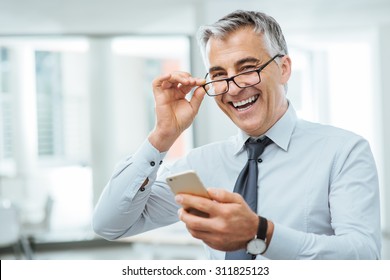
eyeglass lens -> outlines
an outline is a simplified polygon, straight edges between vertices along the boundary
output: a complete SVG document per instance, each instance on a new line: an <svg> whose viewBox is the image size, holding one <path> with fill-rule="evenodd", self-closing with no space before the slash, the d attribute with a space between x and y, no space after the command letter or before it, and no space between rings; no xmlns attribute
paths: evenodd
<svg viewBox="0 0 390 280"><path fill-rule="evenodd" d="M212 96L218 95L226 93L229 89L229 81L233 81L238 87L243 88L249 87L257 84L261 82L260 71L263 69L276 58L284 55L279 54L275 56L265 63L264 66L259 68L259 69L238 74L230 78L212 81L209 81L204 87L207 93Z"/></svg>
<svg viewBox="0 0 390 280"><path fill-rule="evenodd" d="M239 87L242 88L248 87L259 83L260 81L260 77L258 72L256 71L252 71L245 73L239 74L236 76L232 77L233 82ZM221 80L219 81L212 81L211 83L207 84L205 89L207 90L207 93L215 95L222 94L228 91L229 87L229 81L227 80Z"/></svg>

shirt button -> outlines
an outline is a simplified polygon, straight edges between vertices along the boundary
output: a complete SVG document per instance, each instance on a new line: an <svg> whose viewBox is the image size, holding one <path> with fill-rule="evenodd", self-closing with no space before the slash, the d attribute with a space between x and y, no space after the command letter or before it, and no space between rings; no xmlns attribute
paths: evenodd
<svg viewBox="0 0 390 280"><path fill-rule="evenodd" d="M160 166L163 162L162 159L159 163Z"/></svg>
<svg viewBox="0 0 390 280"><path fill-rule="evenodd" d="M145 187L141 187L140 190L141 192L145 191Z"/></svg>
<svg viewBox="0 0 390 280"><path fill-rule="evenodd" d="M150 164L151 166L155 166L155 162L153 161L151 161Z"/></svg>
<svg viewBox="0 0 390 280"><path fill-rule="evenodd" d="M258 161L258 163L262 163L262 159L260 158L256 161Z"/></svg>

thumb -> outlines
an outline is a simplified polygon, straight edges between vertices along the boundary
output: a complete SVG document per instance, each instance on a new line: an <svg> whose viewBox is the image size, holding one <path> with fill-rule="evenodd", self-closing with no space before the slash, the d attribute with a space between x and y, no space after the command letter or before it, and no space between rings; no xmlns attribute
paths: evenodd
<svg viewBox="0 0 390 280"><path fill-rule="evenodd" d="M227 191L223 189L213 188L209 188L208 191L209 195L211 198L211 199L221 203L240 203L240 204L244 202L244 200L241 195Z"/></svg>
<svg viewBox="0 0 390 280"><path fill-rule="evenodd" d="M204 91L202 87L198 87L194 92L191 98L190 103L193 108L198 112L198 111L206 93Z"/></svg>

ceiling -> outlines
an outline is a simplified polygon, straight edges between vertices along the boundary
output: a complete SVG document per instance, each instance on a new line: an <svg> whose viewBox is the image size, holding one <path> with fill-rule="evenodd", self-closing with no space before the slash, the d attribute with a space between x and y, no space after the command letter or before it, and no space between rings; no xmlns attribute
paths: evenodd
<svg viewBox="0 0 390 280"><path fill-rule="evenodd" d="M274 16L286 28L296 28L344 26L360 26L390 24L390 0L384 0L185 0L144 0L140 1L128 0L34 0L0 0L0 34L31 34L64 33L146 33L192 33L199 24L208 23L235 9L252 9L261 10Z"/></svg>

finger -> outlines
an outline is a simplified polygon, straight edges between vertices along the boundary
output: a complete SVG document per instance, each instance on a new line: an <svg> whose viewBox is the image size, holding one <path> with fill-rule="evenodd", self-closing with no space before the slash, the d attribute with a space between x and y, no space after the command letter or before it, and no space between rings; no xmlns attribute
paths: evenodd
<svg viewBox="0 0 390 280"><path fill-rule="evenodd" d="M193 208L205 213L211 214L213 211L214 205L216 202L206 198L194 195L186 194L180 194L175 197L177 203L181 204L184 209L189 209Z"/></svg>
<svg viewBox="0 0 390 280"><path fill-rule="evenodd" d="M191 87L203 85L205 83L205 79L198 78L194 77L189 73L187 72L180 71L176 72L173 72L168 80L169 82L174 83L180 84L182 86L187 86Z"/></svg>
<svg viewBox="0 0 390 280"><path fill-rule="evenodd" d="M209 231L210 227L209 222L209 218L202 217L195 215L192 214L188 211L183 208L179 209L178 214L180 220L185 223L188 230L197 231L202 231L204 232Z"/></svg>
<svg viewBox="0 0 390 280"><path fill-rule="evenodd" d="M238 246L234 244L232 245L230 241L226 236L218 234L214 232L200 231L192 230L187 228L187 229L193 237L201 240L210 247L217 250L224 251L228 251L240 249L240 246Z"/></svg>
<svg viewBox="0 0 390 280"><path fill-rule="evenodd" d="M190 228L187 227L187 229L191 235L195 238L200 239L200 240L209 242L210 239L214 237L215 234L210 232L204 231L194 230Z"/></svg>
<svg viewBox="0 0 390 280"><path fill-rule="evenodd" d="M199 109L202 102L204 98L206 93L205 92L202 87L197 87L199 88L196 88L190 101L191 106L195 109L195 110L197 113Z"/></svg>
<svg viewBox="0 0 390 280"><path fill-rule="evenodd" d="M152 86L156 88L159 87L161 87L164 82L165 81L169 80L171 78L171 74L163 74L165 75L161 75L155 78L152 83Z"/></svg>
<svg viewBox="0 0 390 280"><path fill-rule="evenodd" d="M237 240L237 233L241 238L240 226L238 230L234 230L233 234L225 229L231 228L230 224L227 228L226 226L222 226L218 219L210 218L206 219L195 216L190 214L186 211L182 209L180 217L182 221L186 224L186 228L193 237L201 240L209 246L215 249L220 250L226 251L231 250L236 250L242 247L243 244L246 244L247 239L245 237L243 243L242 238ZM248 236L248 241L250 238Z"/></svg>
<svg viewBox="0 0 390 280"><path fill-rule="evenodd" d="M176 84L179 88L185 86L189 86L189 88L192 88L195 84L196 86L196 81L197 79L191 76L191 74L187 72L178 71L173 73L172 72L168 80L166 81L172 84Z"/></svg>
<svg viewBox="0 0 390 280"><path fill-rule="evenodd" d="M201 86L204 85L205 81L204 79L196 78L189 76L191 77L186 77L183 79L181 81L178 85L178 87L182 92L187 93L195 88L194 93L195 94L196 92L196 95L203 96L203 93L205 93L205 91L201 89ZM198 94L201 93L200 95Z"/></svg>
<svg viewBox="0 0 390 280"><path fill-rule="evenodd" d="M210 188L209 187L208 192L211 198L212 199L218 202L225 203L242 203L245 201L244 200L240 194L234 193L221 189L214 188Z"/></svg>
<svg viewBox="0 0 390 280"><path fill-rule="evenodd" d="M190 74L185 72L175 72L173 73L160 75L153 80L152 85L155 88L160 88L165 89L170 88L174 85L182 84L185 85L189 84L191 82L192 78Z"/></svg>

